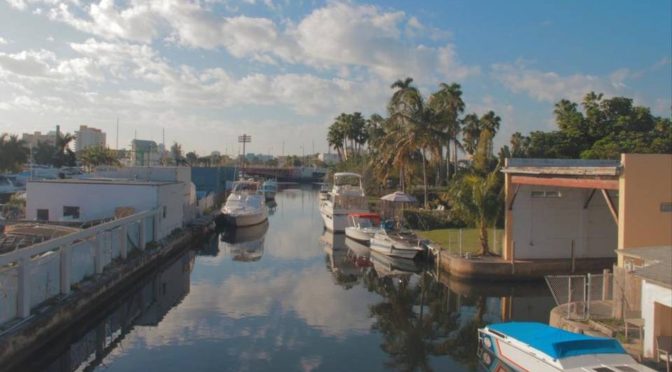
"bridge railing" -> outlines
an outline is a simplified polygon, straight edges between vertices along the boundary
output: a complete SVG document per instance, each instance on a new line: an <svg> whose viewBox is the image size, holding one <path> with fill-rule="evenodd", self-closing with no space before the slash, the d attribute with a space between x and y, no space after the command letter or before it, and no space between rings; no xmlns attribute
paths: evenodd
<svg viewBox="0 0 672 372"><path fill-rule="evenodd" d="M143 251L147 243L164 237L159 235L160 210L148 210L73 233L0 255L0 328L10 322L29 317L32 310L52 299L70 294L72 286L102 272L115 259L125 260L133 250Z"/></svg>

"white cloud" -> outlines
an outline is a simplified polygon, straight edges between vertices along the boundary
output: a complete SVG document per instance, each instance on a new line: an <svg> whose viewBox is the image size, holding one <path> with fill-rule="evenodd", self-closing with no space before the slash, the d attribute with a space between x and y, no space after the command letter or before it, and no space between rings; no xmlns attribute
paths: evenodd
<svg viewBox="0 0 672 372"><path fill-rule="evenodd" d="M4 45L8 44L8 41L4 38L0 36L0 45Z"/></svg>
<svg viewBox="0 0 672 372"><path fill-rule="evenodd" d="M564 98L575 100L580 100L587 93L591 91L601 92L611 95L614 90L615 85L623 83L623 79L617 80L623 77L622 72L615 75L613 80L615 84L610 84L607 79L597 76L582 74L575 74L563 76L554 72L545 72L528 68L523 64L492 64L492 76L508 89L516 93L525 93L538 101L555 102Z"/></svg>

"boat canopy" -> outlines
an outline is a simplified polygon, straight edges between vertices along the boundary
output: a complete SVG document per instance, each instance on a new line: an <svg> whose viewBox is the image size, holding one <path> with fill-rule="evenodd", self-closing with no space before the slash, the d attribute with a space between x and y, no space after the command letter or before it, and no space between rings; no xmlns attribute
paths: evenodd
<svg viewBox="0 0 672 372"><path fill-rule="evenodd" d="M594 337L570 332L541 323L527 322L510 322L508 323L492 324L488 326L489 329L526 344L531 347L540 351L552 358L557 360L565 358L584 355L605 354L626 354L625 350L616 339Z"/></svg>
<svg viewBox="0 0 672 372"><path fill-rule="evenodd" d="M343 177L354 177L361 178L361 175L356 173L350 172L338 172L334 174L335 179L336 178Z"/></svg>
<svg viewBox="0 0 672 372"><path fill-rule="evenodd" d="M370 219L376 221L380 221L381 219L380 215L376 213L367 213L361 212L363 213L351 213L347 215L350 217L355 217L363 219Z"/></svg>

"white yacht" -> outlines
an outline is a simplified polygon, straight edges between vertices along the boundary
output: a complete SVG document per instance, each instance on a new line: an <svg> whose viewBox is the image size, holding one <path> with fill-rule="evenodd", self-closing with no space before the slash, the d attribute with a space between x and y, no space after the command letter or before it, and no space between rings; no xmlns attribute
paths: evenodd
<svg viewBox="0 0 672 372"><path fill-rule="evenodd" d="M638 363L630 356L626 352L616 339L594 337L570 332L541 323L521 322L510 322L489 325L478 330L479 342L478 354L480 362L487 371L533 371L537 372L558 371L632 372L653 370Z"/></svg>
<svg viewBox="0 0 672 372"><path fill-rule="evenodd" d="M262 191L267 201L268 200L272 200L274 199L278 189L278 184L276 180L274 179L267 179L262 185Z"/></svg>
<svg viewBox="0 0 672 372"><path fill-rule="evenodd" d="M226 225L238 227L249 226L260 224L267 220L268 212L265 203L265 197L259 190L259 183L251 181L240 181L234 183L233 189L221 211L223 221Z"/></svg>
<svg viewBox="0 0 672 372"><path fill-rule="evenodd" d="M418 255L426 252L426 241L420 239L413 233L409 231L405 231L387 230L383 228L376 232L371 239L371 250L388 256L409 259L413 259Z"/></svg>
<svg viewBox="0 0 672 372"><path fill-rule="evenodd" d="M347 216L351 213L364 213L369 211L368 206L368 202L362 184L362 180L360 175L355 173L335 173L334 177L332 190L327 195L325 199L320 198L320 212L325 226L329 231L336 232L344 232L347 225Z"/></svg>
<svg viewBox="0 0 672 372"><path fill-rule="evenodd" d="M349 238L368 245L371 239L375 234L377 232L383 228L380 225L381 219L380 215L376 213L350 213L348 216L348 224L345 230L345 235Z"/></svg>

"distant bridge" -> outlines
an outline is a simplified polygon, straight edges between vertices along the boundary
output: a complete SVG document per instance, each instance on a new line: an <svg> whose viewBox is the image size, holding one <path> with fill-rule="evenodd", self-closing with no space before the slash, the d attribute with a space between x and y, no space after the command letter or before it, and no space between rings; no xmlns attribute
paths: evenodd
<svg viewBox="0 0 672 372"><path fill-rule="evenodd" d="M276 167L254 166L248 166L246 165L243 171L245 175L252 176L256 176L268 178L276 178L280 181L289 182L321 182L326 174L327 170L323 168L303 167Z"/></svg>

